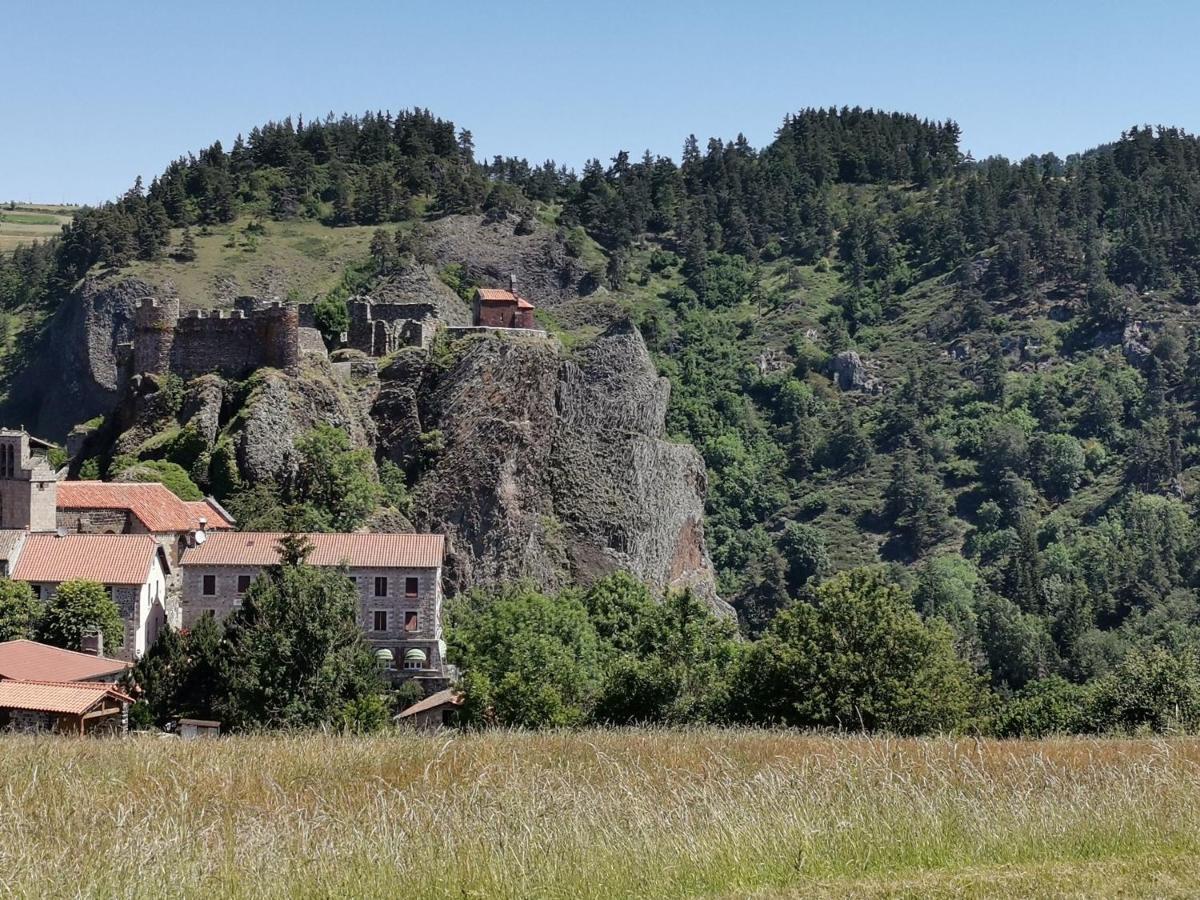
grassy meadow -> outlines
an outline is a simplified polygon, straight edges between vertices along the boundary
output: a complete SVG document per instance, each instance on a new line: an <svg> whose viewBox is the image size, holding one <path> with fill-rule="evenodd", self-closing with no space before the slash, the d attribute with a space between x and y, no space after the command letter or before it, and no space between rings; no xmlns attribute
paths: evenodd
<svg viewBox="0 0 1200 900"><path fill-rule="evenodd" d="M71 219L74 213L73 208L53 205L27 204L14 204L10 209L8 204L0 205L0 252L10 251L21 245L28 245L34 242L56 236Z"/></svg>
<svg viewBox="0 0 1200 900"><path fill-rule="evenodd" d="M636 730L574 733L402 734L360 738L310 734L182 742L150 736L108 741L12 736L0 741L0 894L58 896L411 897L681 897L1193 895L1200 886L1200 740L1058 740L1035 742L818 737L779 732Z"/></svg>

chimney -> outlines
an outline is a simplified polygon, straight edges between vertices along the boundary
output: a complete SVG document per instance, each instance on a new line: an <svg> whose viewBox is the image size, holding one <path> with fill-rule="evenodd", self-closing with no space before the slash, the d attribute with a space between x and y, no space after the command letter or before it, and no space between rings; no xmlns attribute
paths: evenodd
<svg viewBox="0 0 1200 900"><path fill-rule="evenodd" d="M104 657L104 646L103 633L98 632L90 632L82 636L80 650L81 652L99 657Z"/></svg>
<svg viewBox="0 0 1200 900"><path fill-rule="evenodd" d="M517 278L515 274L510 274L509 278L510 286L510 291L514 296L518 296L517 287Z"/></svg>

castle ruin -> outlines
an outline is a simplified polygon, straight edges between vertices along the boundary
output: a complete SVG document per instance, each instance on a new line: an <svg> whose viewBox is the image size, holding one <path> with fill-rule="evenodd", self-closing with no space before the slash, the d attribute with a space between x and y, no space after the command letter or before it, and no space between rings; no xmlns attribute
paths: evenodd
<svg viewBox="0 0 1200 900"><path fill-rule="evenodd" d="M366 297L355 297L350 302L350 325L346 337L346 346L371 356L383 357L406 347L426 347L431 340L440 320L436 306L431 303L381 303Z"/></svg>
<svg viewBox="0 0 1200 900"><path fill-rule="evenodd" d="M276 301L263 303L252 297L237 297L234 310L192 310L182 317L179 298L144 298L139 301L135 312L132 347L128 349L131 372L160 375L174 374L188 380L211 372L230 379L243 379L259 368L268 367L294 373L305 353L327 353L320 331L314 327L314 304L291 305ZM428 347L439 327L465 327L470 320L469 314L437 300L389 301L359 295L348 300L350 323L337 345L380 359L407 347ZM532 328L531 304L521 298L527 321L503 323L507 327Z"/></svg>
<svg viewBox="0 0 1200 900"><path fill-rule="evenodd" d="M136 311L133 348L133 368L137 373L174 374L189 379L208 373L215 373L230 378L243 378L262 366L294 372L299 365L302 349L312 347L311 335L302 335L298 310L277 300L257 308L250 299L239 300L236 310L209 312L194 310L182 318L178 298L159 300L147 298L140 301Z"/></svg>

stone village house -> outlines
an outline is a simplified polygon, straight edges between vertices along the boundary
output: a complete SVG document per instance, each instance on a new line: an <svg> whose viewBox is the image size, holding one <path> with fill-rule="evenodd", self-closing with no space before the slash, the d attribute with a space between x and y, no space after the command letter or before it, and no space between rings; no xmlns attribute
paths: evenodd
<svg viewBox="0 0 1200 900"><path fill-rule="evenodd" d="M64 481L57 484L56 523L58 528L71 532L89 534L150 534L158 541L172 567L177 566L185 550L194 543L197 533L233 529L235 520L214 500L183 501L161 483L127 483L88 481Z"/></svg>
<svg viewBox="0 0 1200 900"><path fill-rule="evenodd" d="M125 628L122 647L106 649L122 660L136 660L154 643L167 622L168 576L171 569L163 549L152 535L60 535L52 534L28 534L12 569L12 579L28 582L42 601L49 601L63 582L79 580L95 581L106 588L120 612Z"/></svg>
<svg viewBox="0 0 1200 900"><path fill-rule="evenodd" d="M306 561L313 566L345 567L359 594L359 622L381 665L396 679L419 679L427 691L446 686L445 646L441 627L444 536L431 534L356 533L304 535L314 548ZM219 532L208 535L204 542L187 550L183 557L183 627L188 627L208 613L222 619L241 606L242 598L261 568L278 563L281 533Z"/></svg>
<svg viewBox="0 0 1200 900"><path fill-rule="evenodd" d="M112 684L100 682L53 682L0 680L0 728L22 731L53 731L65 734L116 734L126 731L128 709L134 700Z"/></svg>
<svg viewBox="0 0 1200 900"><path fill-rule="evenodd" d="M126 659L135 659L153 644L164 622L176 628L182 625L178 561L187 547L195 544L199 533L233 528L233 519L213 500L185 502L160 483L59 482L45 455L34 450L46 447L22 431L0 431L0 574L29 582L47 600L62 581L80 579L95 580L108 588L125 619L126 631L123 646L109 649Z"/></svg>

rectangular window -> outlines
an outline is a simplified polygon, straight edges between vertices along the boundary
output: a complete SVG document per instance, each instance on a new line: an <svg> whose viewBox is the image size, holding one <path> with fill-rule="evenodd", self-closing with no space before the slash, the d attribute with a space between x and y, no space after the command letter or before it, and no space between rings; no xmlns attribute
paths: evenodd
<svg viewBox="0 0 1200 900"><path fill-rule="evenodd" d="M374 595L377 597L386 597L388 594L388 577L376 577L374 581Z"/></svg>
<svg viewBox="0 0 1200 900"><path fill-rule="evenodd" d="M240 595L245 594L249 588L252 580L252 576L247 574L240 574L237 579L237 593Z"/></svg>
<svg viewBox="0 0 1200 900"><path fill-rule="evenodd" d="M418 595L419 587L419 581L417 577L407 577L405 580L405 596L409 598L414 598Z"/></svg>
<svg viewBox="0 0 1200 900"><path fill-rule="evenodd" d="M419 630L418 619L418 613L415 611L407 611L405 614L405 632L415 632Z"/></svg>
<svg viewBox="0 0 1200 900"><path fill-rule="evenodd" d="M373 630L377 632L386 632L388 629L388 613L384 610L375 610L373 613Z"/></svg>
<svg viewBox="0 0 1200 900"><path fill-rule="evenodd" d="M202 594L205 596L216 596L216 575L204 575L202 578Z"/></svg>

